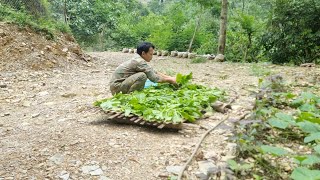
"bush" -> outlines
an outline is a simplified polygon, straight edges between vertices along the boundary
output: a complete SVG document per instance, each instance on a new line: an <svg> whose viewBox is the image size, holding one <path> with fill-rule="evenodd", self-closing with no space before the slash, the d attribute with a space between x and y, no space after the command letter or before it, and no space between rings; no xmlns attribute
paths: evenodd
<svg viewBox="0 0 320 180"><path fill-rule="evenodd" d="M23 11L18 11L6 5L4 5L0 3L0 20L2 21L6 21L12 23L14 23L22 27L28 26L37 32L42 33L44 33L48 39L50 39L54 38L54 34L56 31L59 32L69 33L71 32L70 28L66 25L62 23L58 22L48 19L41 19L37 18L32 15L30 15Z"/></svg>
<svg viewBox="0 0 320 180"><path fill-rule="evenodd" d="M269 28L267 33L265 33L262 41L267 53L272 60L273 63L285 63L292 62L296 64L311 62L316 62L320 57L319 49L320 49L320 1L308 0L299 1L277 0L275 5L273 18L269 22Z"/></svg>

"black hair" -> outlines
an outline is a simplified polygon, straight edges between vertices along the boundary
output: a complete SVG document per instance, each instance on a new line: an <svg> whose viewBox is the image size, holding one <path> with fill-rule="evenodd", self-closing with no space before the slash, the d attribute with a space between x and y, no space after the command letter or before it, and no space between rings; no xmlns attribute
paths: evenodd
<svg viewBox="0 0 320 180"><path fill-rule="evenodd" d="M142 53L143 52L148 53L151 46L154 50L155 48L155 47L152 43L148 42L143 42L139 44L137 48L137 52L141 57Z"/></svg>

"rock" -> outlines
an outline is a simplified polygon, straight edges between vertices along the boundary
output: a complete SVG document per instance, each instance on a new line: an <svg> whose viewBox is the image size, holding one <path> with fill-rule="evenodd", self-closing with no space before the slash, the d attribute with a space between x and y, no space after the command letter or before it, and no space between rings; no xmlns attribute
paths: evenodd
<svg viewBox="0 0 320 180"><path fill-rule="evenodd" d="M7 85L5 84L0 84L0 88L7 88Z"/></svg>
<svg viewBox="0 0 320 180"><path fill-rule="evenodd" d="M207 175L212 174L216 174L219 170L219 168L210 161L199 161L198 163L200 171L205 174Z"/></svg>
<svg viewBox="0 0 320 180"><path fill-rule="evenodd" d="M173 57L179 56L178 55L178 51L171 51L171 52L170 56Z"/></svg>
<svg viewBox="0 0 320 180"><path fill-rule="evenodd" d="M31 102L29 101L24 101L22 104L22 106L26 107L30 107L31 106Z"/></svg>
<svg viewBox="0 0 320 180"><path fill-rule="evenodd" d="M162 56L168 56L169 54L169 52L164 50L163 52L162 50Z"/></svg>
<svg viewBox="0 0 320 180"><path fill-rule="evenodd" d="M225 56L221 54L218 54L214 59L214 61L219 62L224 62L225 58Z"/></svg>
<svg viewBox="0 0 320 180"><path fill-rule="evenodd" d="M129 53L134 53L134 49L129 49Z"/></svg>
<svg viewBox="0 0 320 180"><path fill-rule="evenodd" d="M157 51L157 56L161 56L162 55L162 51Z"/></svg>
<svg viewBox="0 0 320 180"><path fill-rule="evenodd" d="M181 166L167 166L166 169L169 173L172 173L177 175L181 172L183 167Z"/></svg>
<svg viewBox="0 0 320 180"><path fill-rule="evenodd" d="M204 55L202 56L208 60L214 60L215 56L216 55L206 54L208 55Z"/></svg>
<svg viewBox="0 0 320 180"><path fill-rule="evenodd" d="M189 59L192 59L196 57L196 54L194 53L189 53L188 56Z"/></svg>
<svg viewBox="0 0 320 180"><path fill-rule="evenodd" d="M63 164L64 158L65 157L61 154L55 154L55 155L49 158L49 160L53 162L57 165L61 164L62 162Z"/></svg>
<svg viewBox="0 0 320 180"><path fill-rule="evenodd" d="M71 174L66 171L62 171L59 176L60 179L64 180L68 180L70 176L70 175Z"/></svg>
<svg viewBox="0 0 320 180"><path fill-rule="evenodd" d="M42 91L44 92L40 92L39 91L38 96L45 96L50 94L46 91Z"/></svg>
<svg viewBox="0 0 320 180"><path fill-rule="evenodd" d="M36 117L40 116L40 113L36 113L31 115L32 118L36 118Z"/></svg>
<svg viewBox="0 0 320 180"><path fill-rule="evenodd" d="M83 173L93 175L91 176L95 176L102 175L103 173L102 169L99 169L101 168L97 165L93 165L91 166L83 166L81 169Z"/></svg>
<svg viewBox="0 0 320 180"><path fill-rule="evenodd" d="M98 176L103 174L103 173L102 169L98 168L100 169L97 169L93 171L90 172L90 175L94 176Z"/></svg>
<svg viewBox="0 0 320 180"><path fill-rule="evenodd" d="M228 143L226 147L227 149L227 155L235 156L237 152L237 144L235 143Z"/></svg>
<svg viewBox="0 0 320 180"><path fill-rule="evenodd" d="M315 67L316 66L315 63L303 63L305 64L301 64L300 67Z"/></svg>
<svg viewBox="0 0 320 180"><path fill-rule="evenodd" d="M186 52L183 52L182 58L183 57L184 58L188 58L188 54L190 53Z"/></svg>
<svg viewBox="0 0 320 180"><path fill-rule="evenodd" d="M182 58L184 53L185 52L178 52L178 53L177 57L180 58Z"/></svg>
<svg viewBox="0 0 320 180"><path fill-rule="evenodd" d="M205 174L201 172L197 172L196 171L195 176L201 180L208 180L209 179L208 175Z"/></svg>
<svg viewBox="0 0 320 180"><path fill-rule="evenodd" d="M125 53L129 53L129 49L127 48L123 48L122 52Z"/></svg>

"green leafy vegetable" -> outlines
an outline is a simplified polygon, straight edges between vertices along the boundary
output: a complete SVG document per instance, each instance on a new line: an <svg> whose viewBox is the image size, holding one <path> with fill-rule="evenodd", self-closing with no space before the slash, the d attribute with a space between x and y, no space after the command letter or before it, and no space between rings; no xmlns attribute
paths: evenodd
<svg viewBox="0 0 320 180"><path fill-rule="evenodd" d="M192 74L184 76L180 74L177 75L177 82L181 85L179 89L174 88L168 84L160 84L157 86L148 88L141 91L136 91L130 94L117 94L111 98L98 101L93 104L105 110L121 111L125 113L125 116L132 114L143 117L146 121L151 121L175 123L180 123L186 120L193 123L198 118L202 117L201 111L205 110L208 111L212 111L211 104L222 97L224 93L222 91L195 84L191 84Z"/></svg>

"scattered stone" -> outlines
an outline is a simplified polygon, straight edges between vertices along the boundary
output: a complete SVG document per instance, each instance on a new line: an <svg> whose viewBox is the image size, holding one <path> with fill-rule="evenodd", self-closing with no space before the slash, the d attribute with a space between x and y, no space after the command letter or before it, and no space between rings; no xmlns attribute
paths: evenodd
<svg viewBox="0 0 320 180"><path fill-rule="evenodd" d="M46 91L42 91L44 92L40 92L39 91L38 96L45 96L50 94Z"/></svg>
<svg viewBox="0 0 320 180"><path fill-rule="evenodd" d="M129 53L129 49L127 48L123 48L122 52L125 53Z"/></svg>
<svg viewBox="0 0 320 180"><path fill-rule="evenodd" d="M218 54L214 59L214 61L219 62L224 62L225 58L225 56L221 54Z"/></svg>
<svg viewBox="0 0 320 180"><path fill-rule="evenodd" d="M171 51L171 55L169 56L174 57L178 56L178 51Z"/></svg>
<svg viewBox="0 0 320 180"><path fill-rule="evenodd" d="M162 54L160 55L164 56L168 56L169 54L169 52L167 51L162 51Z"/></svg>
<svg viewBox="0 0 320 180"><path fill-rule="evenodd" d="M7 85L5 84L0 84L0 88L7 88Z"/></svg>
<svg viewBox="0 0 320 180"><path fill-rule="evenodd" d="M70 173L69 173L66 171L62 171L59 176L60 179L64 180L68 180L70 177Z"/></svg>
<svg viewBox="0 0 320 180"><path fill-rule="evenodd" d="M208 175L201 172L197 172L196 171L195 176L201 180L208 180L209 179Z"/></svg>
<svg viewBox="0 0 320 180"><path fill-rule="evenodd" d="M227 155L235 156L237 152L237 144L235 143L228 143L226 149L227 147Z"/></svg>
<svg viewBox="0 0 320 180"><path fill-rule="evenodd" d="M81 168L83 173L92 175L93 176L98 176L103 174L103 172L98 165L95 165L91 166L84 166Z"/></svg>
<svg viewBox="0 0 320 180"><path fill-rule="evenodd" d="M31 115L32 118L36 118L36 117L40 116L40 113L36 113Z"/></svg>
<svg viewBox="0 0 320 180"><path fill-rule="evenodd" d="M219 170L219 168L210 161L199 161L198 163L200 171L205 174L207 175L212 174L214 174L218 172Z"/></svg>
<svg viewBox="0 0 320 180"><path fill-rule="evenodd" d="M22 105L22 106L26 107L30 107L31 106L31 102L29 101L24 101Z"/></svg>
<svg viewBox="0 0 320 180"><path fill-rule="evenodd" d="M316 66L315 63L303 63L305 64L301 64L300 67L315 67Z"/></svg>
<svg viewBox="0 0 320 180"><path fill-rule="evenodd" d="M94 176L98 176L103 174L103 173L102 169L98 168L100 169L97 169L93 171L90 172L90 175Z"/></svg>
<svg viewBox="0 0 320 180"><path fill-rule="evenodd" d="M65 157L61 154L55 154L55 155L49 158L49 160L53 162L57 165L61 164L62 162L63 164L64 158Z"/></svg>
<svg viewBox="0 0 320 180"><path fill-rule="evenodd" d="M129 53L134 53L134 49L129 49Z"/></svg>
<svg viewBox="0 0 320 180"><path fill-rule="evenodd" d="M169 173L172 173L177 175L182 171L183 167L181 166L167 166L166 169Z"/></svg>
<svg viewBox="0 0 320 180"><path fill-rule="evenodd" d="M189 59L192 59L196 57L196 54L194 53L189 53L188 56Z"/></svg>
<svg viewBox="0 0 320 180"><path fill-rule="evenodd" d="M190 53L186 52L183 52L182 58L188 58L188 54Z"/></svg>
<svg viewBox="0 0 320 180"><path fill-rule="evenodd" d="M162 55L162 51L157 51L157 56L161 56Z"/></svg>

